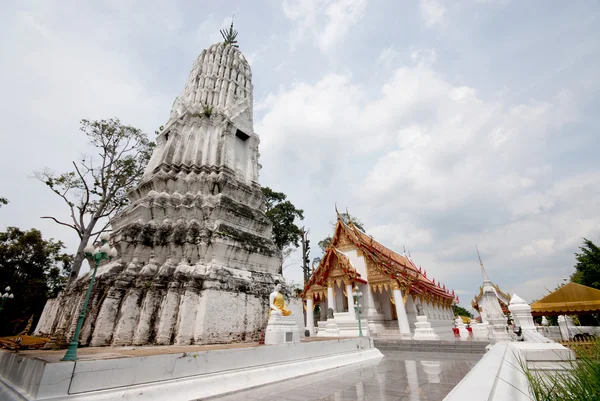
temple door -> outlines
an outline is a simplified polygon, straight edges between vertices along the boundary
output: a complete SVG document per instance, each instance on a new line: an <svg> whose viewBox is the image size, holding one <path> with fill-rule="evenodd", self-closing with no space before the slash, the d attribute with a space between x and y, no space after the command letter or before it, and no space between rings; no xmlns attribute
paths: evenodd
<svg viewBox="0 0 600 401"><path fill-rule="evenodd" d="M390 301L389 299L392 315L392 320L398 320L397 314L395 306L394 298L392 297L390 297Z"/></svg>

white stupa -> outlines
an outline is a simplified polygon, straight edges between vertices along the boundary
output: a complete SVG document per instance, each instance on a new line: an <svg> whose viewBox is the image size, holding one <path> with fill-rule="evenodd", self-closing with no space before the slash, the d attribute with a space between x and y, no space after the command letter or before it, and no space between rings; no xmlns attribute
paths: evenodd
<svg viewBox="0 0 600 401"><path fill-rule="evenodd" d="M131 204L111 221L114 245L119 251L119 258L99 267L80 342L94 346L194 344L257 340L267 321L269 294L276 280L282 281L280 253L271 239L272 226L264 211L264 200L258 180L259 136L253 131L253 89L250 65L234 44L217 43L202 52L193 64L182 94L175 99L167 121L156 139L157 145L140 183L130 195ZM90 278L89 273L79 278L57 298L48 301L36 330L36 335L61 335L69 341Z"/></svg>

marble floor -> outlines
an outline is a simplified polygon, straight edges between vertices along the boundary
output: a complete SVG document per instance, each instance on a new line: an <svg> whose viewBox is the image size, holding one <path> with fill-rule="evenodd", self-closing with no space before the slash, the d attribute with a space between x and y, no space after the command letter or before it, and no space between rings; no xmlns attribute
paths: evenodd
<svg viewBox="0 0 600 401"><path fill-rule="evenodd" d="M211 401L256 401L260 400L297 401L330 400L335 401L348 401L352 400L371 401L405 400L414 401L441 401L480 359L483 355L476 355L422 352L381 351L386 355L378 364L367 366L349 366L331 371L298 378L220 397L210 398Z"/></svg>

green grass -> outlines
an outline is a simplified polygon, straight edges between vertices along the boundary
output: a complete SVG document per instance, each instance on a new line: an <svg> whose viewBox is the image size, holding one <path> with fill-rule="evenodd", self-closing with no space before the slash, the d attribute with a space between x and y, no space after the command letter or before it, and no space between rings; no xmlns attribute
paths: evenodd
<svg viewBox="0 0 600 401"><path fill-rule="evenodd" d="M600 401L600 337L585 343L574 343L571 347L577 356L576 360L566 362L570 369L559 373L541 374L530 371L527 366L523 363L522 368L528 380L531 394L536 401Z"/></svg>

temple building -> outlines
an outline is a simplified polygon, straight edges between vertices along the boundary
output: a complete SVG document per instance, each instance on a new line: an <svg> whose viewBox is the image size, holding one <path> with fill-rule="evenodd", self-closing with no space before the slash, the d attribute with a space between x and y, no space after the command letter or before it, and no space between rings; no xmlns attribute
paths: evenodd
<svg viewBox="0 0 600 401"><path fill-rule="evenodd" d="M366 335L396 332L399 337L410 338L418 314L424 314L435 329L450 333L453 326L453 314L452 307L456 299L454 292L449 290L438 281L427 277L427 272L415 265L409 256L399 254L387 248L359 229L350 222L346 224L339 214L331 243L301 294L307 311L307 328L312 335L325 336L357 336L361 330ZM359 299L361 311L359 328L353 295L357 290L363 296ZM316 317L314 310L319 311Z"/></svg>
<svg viewBox="0 0 600 401"><path fill-rule="evenodd" d="M236 46L218 42L202 52L193 64L182 94L174 100L168 120L156 139L157 145L140 183L130 195L131 204L111 221L113 231L111 240L118 251L118 258L99 266L80 340L80 344L94 346L194 344L257 341L267 322L269 307L268 298L276 281L284 281L280 272L281 254L272 240L272 224L265 214L265 202L258 180L259 136L253 131L253 89L250 65ZM70 339L91 277L89 273L78 278L56 298L48 301L36 329L36 334Z"/></svg>

